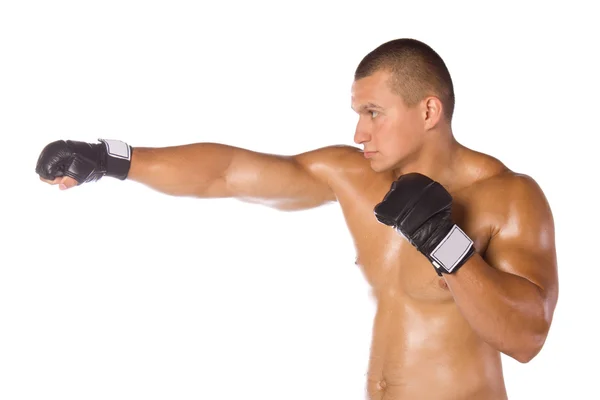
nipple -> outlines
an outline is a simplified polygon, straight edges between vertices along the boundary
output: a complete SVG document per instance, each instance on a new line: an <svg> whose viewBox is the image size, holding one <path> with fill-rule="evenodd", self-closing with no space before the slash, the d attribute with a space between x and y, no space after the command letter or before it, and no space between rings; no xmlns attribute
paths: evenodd
<svg viewBox="0 0 600 400"><path fill-rule="evenodd" d="M444 280L446 279L440 278L438 282L439 282L439 286L443 289L447 290L449 289L446 281Z"/></svg>

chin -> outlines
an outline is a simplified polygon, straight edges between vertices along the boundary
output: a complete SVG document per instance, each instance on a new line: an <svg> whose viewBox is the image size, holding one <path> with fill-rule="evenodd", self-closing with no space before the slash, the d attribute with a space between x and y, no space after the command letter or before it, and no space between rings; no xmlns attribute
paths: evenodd
<svg viewBox="0 0 600 400"><path fill-rule="evenodd" d="M375 167L372 163L371 168L374 172L380 173L385 171L385 169L379 168L376 166Z"/></svg>
<svg viewBox="0 0 600 400"><path fill-rule="evenodd" d="M379 173L388 171L392 169L393 169L393 165L389 165L383 162L379 161L371 160L371 161L370 165L372 170Z"/></svg>

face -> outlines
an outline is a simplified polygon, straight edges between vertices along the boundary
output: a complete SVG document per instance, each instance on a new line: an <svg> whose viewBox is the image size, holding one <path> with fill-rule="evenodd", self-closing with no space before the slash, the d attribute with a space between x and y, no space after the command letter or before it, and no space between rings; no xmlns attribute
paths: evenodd
<svg viewBox="0 0 600 400"><path fill-rule="evenodd" d="M355 143L363 147L364 155L371 163L371 167L378 172L389 170L400 166L411 159L421 147L425 129L420 106L408 107L400 96L392 92L387 82L391 75L386 71L378 71L372 75L355 81L352 86L352 108L359 116L354 139Z"/></svg>

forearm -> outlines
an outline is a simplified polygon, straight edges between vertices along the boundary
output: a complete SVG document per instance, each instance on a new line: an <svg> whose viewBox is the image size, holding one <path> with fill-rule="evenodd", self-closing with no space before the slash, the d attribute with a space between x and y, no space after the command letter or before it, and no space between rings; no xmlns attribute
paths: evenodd
<svg viewBox="0 0 600 400"><path fill-rule="evenodd" d="M224 145L211 143L198 143L178 146L158 148L133 147L131 166L127 179L141 183L151 188L166 194L178 196L213 197L227 197L226 184L226 172L235 154L236 148Z"/></svg>
<svg viewBox="0 0 600 400"><path fill-rule="evenodd" d="M457 305L463 315L481 338L495 348L521 362L527 362L539 352L545 340L549 325L545 312L543 292L539 287L524 278L497 270L489 266L479 255L477 253L454 274L444 275L445 279Z"/></svg>

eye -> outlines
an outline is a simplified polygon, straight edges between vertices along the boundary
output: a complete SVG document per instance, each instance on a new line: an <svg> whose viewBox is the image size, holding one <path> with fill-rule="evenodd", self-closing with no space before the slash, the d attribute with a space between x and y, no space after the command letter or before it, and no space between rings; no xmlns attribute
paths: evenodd
<svg viewBox="0 0 600 400"><path fill-rule="evenodd" d="M378 113L378 111L373 110L369 110L369 114L370 113L372 118L373 118L377 117Z"/></svg>

